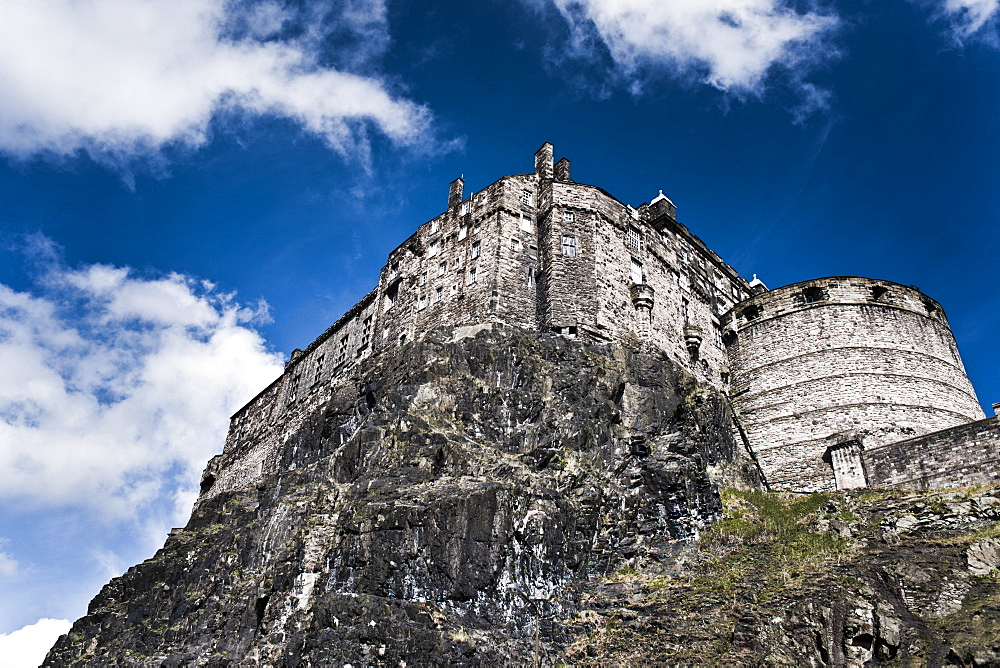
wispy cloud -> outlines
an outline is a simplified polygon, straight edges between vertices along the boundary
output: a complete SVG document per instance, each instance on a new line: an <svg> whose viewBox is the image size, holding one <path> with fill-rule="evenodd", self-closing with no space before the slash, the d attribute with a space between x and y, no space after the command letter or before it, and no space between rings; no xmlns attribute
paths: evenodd
<svg viewBox="0 0 1000 668"><path fill-rule="evenodd" d="M0 4L0 151L19 158L38 155L67 156L83 150L98 160L117 164L139 158L157 159L165 146L199 147L207 141L211 120L226 116L272 116L290 119L340 153L365 156L373 130L400 144L425 143L430 119L429 110L394 93L372 63L388 43L385 0L306 3L307 7L271 1L244 3L216 0L14 0Z"/></svg>
<svg viewBox="0 0 1000 668"><path fill-rule="evenodd" d="M946 20L950 23L952 30L952 36L959 42L964 41L982 31L987 26L994 23L1000 9L1000 0L944 0L941 10ZM991 39L996 43L996 37L992 34Z"/></svg>
<svg viewBox="0 0 1000 668"><path fill-rule="evenodd" d="M20 565L15 559L5 552L0 552L0 576L5 577L12 577L17 574L20 569Z"/></svg>
<svg viewBox="0 0 1000 668"><path fill-rule="evenodd" d="M569 50L592 53L598 44L606 48L618 70L636 84L642 71L661 70L682 79L694 77L718 89L741 96L760 93L771 70L779 66L790 70L805 69L833 50L824 38L839 24L839 19L829 14L797 11L781 0L575 0L551 0L572 29ZM802 80L798 72L793 72L793 79Z"/></svg>
<svg viewBox="0 0 1000 668"><path fill-rule="evenodd" d="M152 278L136 276L130 269L99 265L72 269L50 262L33 291L21 292L0 284L0 362L5 376L0 395L0 500L35 506L74 506L109 519L134 518L155 502L172 507L178 499L189 499L204 464L223 444L229 415L281 372L280 356L268 351L252 325L262 317L262 308L242 305L207 282L176 274Z"/></svg>

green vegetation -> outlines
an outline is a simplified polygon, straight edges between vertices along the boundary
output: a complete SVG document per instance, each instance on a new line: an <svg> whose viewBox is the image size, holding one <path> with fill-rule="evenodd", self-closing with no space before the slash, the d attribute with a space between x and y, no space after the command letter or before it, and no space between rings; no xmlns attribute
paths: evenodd
<svg viewBox="0 0 1000 668"><path fill-rule="evenodd" d="M822 561L844 549L845 541L829 533L815 530L815 522L822 506L832 498L830 494L816 493L805 496L768 493L757 491L727 490L723 492L724 517L702 536L701 544L711 555L704 564L703 572L690 583L695 587L720 592L731 592L738 586L755 586L759 593L766 593L778 587L786 587L792 579L813 572Z"/></svg>

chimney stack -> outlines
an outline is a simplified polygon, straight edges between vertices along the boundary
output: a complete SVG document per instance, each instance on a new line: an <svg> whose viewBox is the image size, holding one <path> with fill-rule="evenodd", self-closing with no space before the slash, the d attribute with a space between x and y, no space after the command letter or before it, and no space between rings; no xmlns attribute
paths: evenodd
<svg viewBox="0 0 1000 668"><path fill-rule="evenodd" d="M451 211L460 204L463 199L464 185L464 178L458 178L451 182L449 191L448 206L448 210Z"/></svg>
<svg viewBox="0 0 1000 668"><path fill-rule="evenodd" d="M553 179L553 159L554 148L551 143L545 142L535 154L535 172L541 179Z"/></svg>

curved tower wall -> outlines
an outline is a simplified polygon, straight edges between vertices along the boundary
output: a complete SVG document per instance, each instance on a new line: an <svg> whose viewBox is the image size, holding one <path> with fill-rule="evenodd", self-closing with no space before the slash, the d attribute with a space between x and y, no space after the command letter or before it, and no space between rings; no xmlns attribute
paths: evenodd
<svg viewBox="0 0 1000 668"><path fill-rule="evenodd" d="M784 489L834 489L833 467L823 457L831 444L861 437L866 449L925 434L985 417L962 364L949 324L939 304L915 289L886 281L852 277L832 277L798 283L760 294L740 303L723 318L731 370L731 396L748 437L772 485Z"/></svg>

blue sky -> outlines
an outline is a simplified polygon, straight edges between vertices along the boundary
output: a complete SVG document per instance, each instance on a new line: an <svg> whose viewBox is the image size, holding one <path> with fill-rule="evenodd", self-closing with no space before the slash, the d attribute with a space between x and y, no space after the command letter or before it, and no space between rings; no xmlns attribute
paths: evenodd
<svg viewBox="0 0 1000 668"><path fill-rule="evenodd" d="M627 204L649 201L661 188L678 206L678 217L748 279L755 273L771 287L825 275L864 275L916 286L943 304L986 412L1000 397L995 344L1000 327L995 212L1000 210L1000 58L996 0L853 1L727 0L484 0L478 3L359 0L297 2L200 0L0 0L0 391L0 649L45 645L60 625L38 619L75 619L104 582L157 549L169 527L183 525L201 468L222 446L228 415L279 372L283 354L307 344L374 285L387 252L445 207L449 181L463 174L470 193L506 174L531 171L533 152L546 140L572 161L574 179L602 187Z"/></svg>

